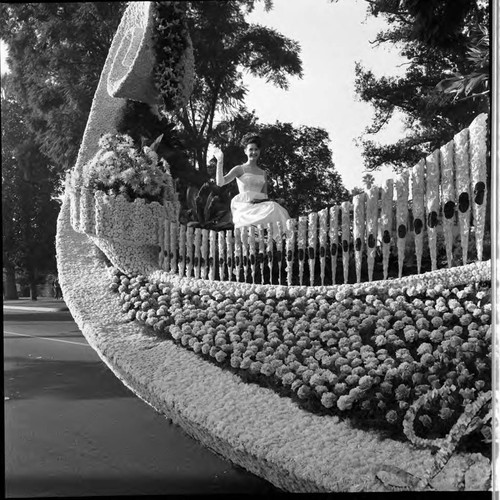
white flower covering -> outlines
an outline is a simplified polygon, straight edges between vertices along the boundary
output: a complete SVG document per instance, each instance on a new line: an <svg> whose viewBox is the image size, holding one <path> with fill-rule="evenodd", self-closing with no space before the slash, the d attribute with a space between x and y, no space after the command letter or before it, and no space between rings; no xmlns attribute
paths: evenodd
<svg viewBox="0 0 500 500"><path fill-rule="evenodd" d="M91 234L95 234L95 203L94 192L91 190L83 187L80 191L80 205L78 214L75 214L75 220L80 219L79 224L79 230L84 233Z"/></svg>
<svg viewBox="0 0 500 500"><path fill-rule="evenodd" d="M208 258L209 236L209 231L206 229L202 229L201 255L202 256L201 275L202 279L206 279L208 274Z"/></svg>
<svg viewBox="0 0 500 500"><path fill-rule="evenodd" d="M214 230L210 230L209 236L210 240L209 245L209 279L214 281L215 277L215 269L217 264L216 259L217 261L217 234ZM178 273L181 275L182 277L182 273Z"/></svg>
<svg viewBox="0 0 500 500"><path fill-rule="evenodd" d="M177 239L178 232L178 226L176 222L171 222L170 227L170 269L175 272L177 269L177 260L178 238Z"/></svg>
<svg viewBox="0 0 500 500"><path fill-rule="evenodd" d="M234 230L234 262L236 281L239 281L240 277L240 272L242 265L241 266L242 252L241 233L240 228L236 227Z"/></svg>
<svg viewBox="0 0 500 500"><path fill-rule="evenodd" d="M243 262L244 278L246 280L248 276L249 262L249 238L248 229L250 228L243 226L245 227L240 228L241 245Z"/></svg>
<svg viewBox="0 0 500 500"><path fill-rule="evenodd" d="M448 143L440 148L441 181L442 201L442 207L444 208L447 203L452 203L456 204L456 199L454 177L454 167L453 162L454 142L450 140ZM452 267L453 233L453 228L455 221L455 217L447 218L443 212L443 228L446 250L448 267Z"/></svg>
<svg viewBox="0 0 500 500"><path fill-rule="evenodd" d="M252 282L255 282L256 257L256 247L255 230L251 225L248 229L248 238L249 254L249 258L252 278Z"/></svg>
<svg viewBox="0 0 500 500"><path fill-rule="evenodd" d="M478 260L482 260L483 252L483 247L484 229L486 213L487 187L486 169L487 149L487 115L484 113L474 119L469 128L470 169L471 175L471 190L473 194L472 209L474 220L474 229L475 235L477 256ZM483 183L484 189L483 202L480 204L476 203L476 195L475 191L478 183Z"/></svg>
<svg viewBox="0 0 500 500"><path fill-rule="evenodd" d="M164 236L163 240L164 244L164 257L163 264L162 268L167 271L171 270L170 269L170 226L171 222L167 219L165 224L164 227Z"/></svg>
<svg viewBox="0 0 500 500"><path fill-rule="evenodd" d="M278 266L279 284L282 285L282 272L283 250L283 234L285 228L282 227L281 221L277 221L275 226L276 228L275 239L277 252L282 256L278 260Z"/></svg>
<svg viewBox="0 0 500 500"><path fill-rule="evenodd" d="M297 242L297 246L299 255L299 282L301 286L303 284L304 264L306 259L307 249L307 223L308 219L307 216L300 216L298 220Z"/></svg>
<svg viewBox="0 0 500 500"><path fill-rule="evenodd" d="M219 268L219 276L221 280L225 280L225 268L224 263L226 260L226 233L223 231L219 231L217 237L218 250Z"/></svg>
<svg viewBox="0 0 500 500"><path fill-rule="evenodd" d="M194 229L192 226L188 226L186 230L186 276L191 277L193 271L194 259Z"/></svg>
<svg viewBox="0 0 500 500"><path fill-rule="evenodd" d="M365 229L365 205L366 197L365 193L361 193L353 197L353 231L354 247L356 271L356 279L358 283L361 282L361 272L362 256L364 247ZM360 241L359 251L356 244Z"/></svg>
<svg viewBox="0 0 500 500"><path fill-rule="evenodd" d="M437 269L437 224L435 227L431 227L431 222L430 218L434 213L439 214L439 150L436 150L426 157L426 191L425 196L427 220L427 228L432 270Z"/></svg>
<svg viewBox="0 0 500 500"><path fill-rule="evenodd" d="M408 178L408 173L404 172L396 177L396 181L395 185L396 189L396 228L397 238L399 277L400 279L402 276L405 250L407 226L408 224L408 197L409 193ZM402 227L403 225L405 233L404 237L400 237L399 231Z"/></svg>
<svg viewBox="0 0 500 500"><path fill-rule="evenodd" d="M366 231L368 244L367 249L368 277L371 282L373 279L373 273L377 242L377 231L378 229L377 224L379 216L378 211L379 187L373 185L368 192L366 204ZM369 243L370 237L372 235L374 246L370 248Z"/></svg>
<svg viewBox="0 0 500 500"><path fill-rule="evenodd" d="M348 283L349 259L349 249L345 250L344 245L345 241L349 246L350 240L350 210L352 205L349 201L345 201L341 203L342 223L342 242L341 240L342 252L343 267L344 277L344 283Z"/></svg>
<svg viewBox="0 0 500 500"><path fill-rule="evenodd" d="M229 281L232 281L233 271L234 265L235 267L235 262L236 252L234 248L234 243L235 239L230 231L226 231L226 248L227 250L226 257L228 261L228 275ZM236 228L235 231L236 234ZM230 263L229 261L230 258Z"/></svg>
<svg viewBox="0 0 500 500"><path fill-rule="evenodd" d="M276 225L272 223L267 223L266 227L268 236L267 241L266 247L264 250L268 257L267 259L267 263L269 271L270 279L272 279L273 265L275 260L274 249L274 243L277 230L275 229Z"/></svg>
<svg viewBox="0 0 500 500"><path fill-rule="evenodd" d="M331 255L332 281L334 285L336 282L336 272L338 252L339 252L338 245L338 222L339 206L330 207L329 230L330 251ZM336 252L333 256L332 249L336 247Z"/></svg>
<svg viewBox="0 0 500 500"><path fill-rule="evenodd" d="M264 233L264 228L262 224L258 224L257 228L258 234L258 249L260 261L261 279L263 283L264 277L264 258L266 250L266 243ZM272 241L272 236L270 236L270 237Z"/></svg>
<svg viewBox="0 0 500 500"><path fill-rule="evenodd" d="M85 236L74 232L70 226L67 200L61 211L56 242L61 284L66 301L75 320L90 344L124 384L159 411L181 426L186 432L229 460L266 479L288 492L384 491L383 485L374 476L382 464L396 466L420 477L433 460L432 451L416 449L407 443L380 437L377 433L356 429L335 417L319 416L301 409L293 402L255 384L246 384L237 376L202 359L197 355L168 341L152 337L137 323L123 322L118 297L107 290L109 277L104 264L93 257L92 246ZM468 471L466 489L484 489L490 466L480 455L458 454L451 459L440 477L440 484L446 484L445 489L457 489L455 470ZM468 266L426 273L419 277L424 286L450 278L470 279L479 277L488 270L488 263L480 262ZM295 290L306 296L318 292L310 287L277 287L249 284L247 290ZM207 285L207 281L182 278L157 270L150 278L160 275L184 286ZM213 282L209 285L230 293L226 283ZM339 285L331 290L349 286L355 289L360 285Z"/></svg>
<svg viewBox="0 0 500 500"><path fill-rule="evenodd" d="M326 258L327 248L328 226L328 207L318 212L319 222L319 236L320 258L320 270L321 284L324 285L325 272Z"/></svg>
<svg viewBox="0 0 500 500"><path fill-rule="evenodd" d="M290 287L292 284L293 264L295 253L295 235L297 220L295 219L288 219L286 222L286 252L287 268L286 266L287 274L287 282Z"/></svg>
<svg viewBox="0 0 500 500"><path fill-rule="evenodd" d="M468 244L470 227L470 197L469 154L469 149L468 145L469 139L469 130L465 129L454 136L454 142L455 146L454 153L454 158L456 181L456 188L457 198L459 202L459 208L458 213L460 230L462 253L462 265L467 263ZM460 198L466 196L468 201L467 209L463 211L460 208Z"/></svg>
<svg viewBox="0 0 500 500"><path fill-rule="evenodd" d="M158 230L159 232L158 237L160 250L158 254L158 266L160 269L164 269L165 247L165 227L168 223L168 219L161 219Z"/></svg>
<svg viewBox="0 0 500 500"><path fill-rule="evenodd" d="M388 279L388 266L390 250L390 242L386 243L383 239L386 231L391 235L392 231L393 203L393 179L387 179L382 187L381 202L381 214L379 228L380 226L382 244L383 258L383 267L384 279Z"/></svg>
<svg viewBox="0 0 500 500"><path fill-rule="evenodd" d="M194 272L194 278L200 278L201 260L202 256L201 251L201 245L202 235L201 228L197 227L194 231L194 260L193 264Z"/></svg>
<svg viewBox="0 0 500 500"><path fill-rule="evenodd" d="M187 229L184 224L179 224L179 252L178 271L179 275L183 276L185 272L186 266L186 233Z"/></svg>
<svg viewBox="0 0 500 500"><path fill-rule="evenodd" d="M318 214L315 212L313 212L308 215L308 249L310 281L310 286L314 285L315 264L317 241L317 236Z"/></svg>

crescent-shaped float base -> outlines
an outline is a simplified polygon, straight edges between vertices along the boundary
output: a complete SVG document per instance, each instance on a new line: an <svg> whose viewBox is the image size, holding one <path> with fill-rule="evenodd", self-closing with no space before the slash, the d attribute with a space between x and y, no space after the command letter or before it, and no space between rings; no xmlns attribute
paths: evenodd
<svg viewBox="0 0 500 500"><path fill-rule="evenodd" d="M127 387L156 410L183 428L187 433L224 458L267 480L283 490L293 492L387 491L375 474L384 466L394 466L421 477L432 463L433 457L430 450L417 450L409 443L382 438L378 433L359 430L335 417L318 416L305 411L292 401L258 385L245 383L234 374L226 371L168 340L158 338L138 323L127 321L120 308L119 297L109 290L110 275L104 259L99 257L95 247L86 235L75 232L70 225L69 204L66 199L63 204L58 222L56 246L60 281L70 312L88 342L106 364ZM465 490L485 490L490 472L489 460L478 454L459 454L453 456L431 485L440 490L456 490L465 470Z"/></svg>

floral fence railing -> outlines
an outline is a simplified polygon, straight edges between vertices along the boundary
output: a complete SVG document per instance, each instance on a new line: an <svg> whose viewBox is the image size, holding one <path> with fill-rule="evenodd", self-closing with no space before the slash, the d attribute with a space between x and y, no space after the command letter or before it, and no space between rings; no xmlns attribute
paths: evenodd
<svg viewBox="0 0 500 500"><path fill-rule="evenodd" d="M381 262L380 279L388 279L392 252L397 255L398 277L402 277L405 261L413 260L416 274L423 270L424 245L428 247L431 271L438 268L438 250L444 249L448 268L458 264L466 264L470 256L469 244L470 234L474 234L476 259L482 261L485 230L487 190L487 115L483 114L477 117L468 128L457 134L454 139L419 162L408 172L387 181L383 187L373 187L365 193L356 195L352 200L286 222L286 228L277 223L222 231L188 227L173 220L164 219L159 227L159 268L185 276L212 280L249 281L257 283L325 285L338 282L340 277L346 284L355 269L355 281L373 280L376 264Z"/></svg>

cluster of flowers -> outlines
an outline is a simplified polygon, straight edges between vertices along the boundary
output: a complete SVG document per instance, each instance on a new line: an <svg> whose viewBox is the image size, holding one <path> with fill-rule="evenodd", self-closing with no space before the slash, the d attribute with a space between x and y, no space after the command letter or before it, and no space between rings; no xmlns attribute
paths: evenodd
<svg viewBox="0 0 500 500"><path fill-rule="evenodd" d="M102 136L99 141L99 150L91 161L86 164L83 169L82 180L83 187L95 191L102 191L108 194L122 194L129 202L139 197L151 202L156 201L163 203L164 199L173 199L174 189L167 162L158 156L154 150L146 146L141 150L136 147L131 137L124 134L108 134Z"/></svg>
<svg viewBox="0 0 500 500"><path fill-rule="evenodd" d="M173 339L182 345L244 375L249 380L261 382L293 396L310 408L359 418L383 425L391 424L400 428L406 413L413 401L430 390L450 385L458 390L441 398L437 407L426 406L418 419L421 430L431 434L439 432L463 411L464 405L475 399L479 391L491 389L491 305L488 299L490 284L478 283L447 288L440 284L424 289L412 285L396 286L388 281L385 285L345 286L318 294L303 293L292 287L253 287L253 293L240 293L226 284L223 292L204 280L181 280L165 273L162 280L142 276L128 277L116 271L110 288L120 293L123 311L130 320L136 320Z"/></svg>
<svg viewBox="0 0 500 500"><path fill-rule="evenodd" d="M155 83L163 99L163 104L166 111L173 111L178 109L186 103L192 91L194 83L194 60L192 43L190 38L185 19L185 11L186 7L184 2L168 1L170 2L156 2L154 11L155 29L153 37L155 45L156 59L154 70Z"/></svg>

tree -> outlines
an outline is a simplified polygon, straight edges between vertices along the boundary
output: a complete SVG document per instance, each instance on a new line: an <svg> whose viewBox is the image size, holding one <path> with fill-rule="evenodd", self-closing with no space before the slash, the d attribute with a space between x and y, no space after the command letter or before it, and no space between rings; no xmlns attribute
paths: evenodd
<svg viewBox="0 0 500 500"><path fill-rule="evenodd" d="M372 72L356 63L356 91L361 100L371 103L375 109L375 115L371 125L364 131L366 135L375 134L387 124L396 111L403 112L406 131L405 137L391 144L381 145L367 138L362 141L366 170L372 171L388 164L398 171L411 167L421 158L450 140L461 129L467 127L475 116L481 112L488 111L489 103L487 94L478 95L476 99L459 100L447 98L438 84L452 74L469 75L474 69L474 63L467 58L467 48L477 29L488 24L488 9L479 2L471 0L430 0L426 2L419 0L394 1L390 0L371 0L367 11L372 15L383 15L389 24L389 29L378 34L375 40L376 44L391 43L401 48L400 53L408 59L404 76L376 78Z"/></svg>
<svg viewBox="0 0 500 500"><path fill-rule="evenodd" d="M24 120L24 110L9 92L9 78L2 80L2 232L3 262L6 279L5 294L7 298L17 298L15 282L15 273L17 269L26 275L31 291L31 297L35 300L37 296L36 286L39 282L42 273L54 272L56 268L55 257L55 244L56 222L59 210L58 202L52 198L55 188L56 179L52 166L47 159L39 150Z"/></svg>
<svg viewBox="0 0 500 500"><path fill-rule="evenodd" d="M213 136L214 120L217 112L226 115L232 111L236 111L244 99L247 90L242 83L242 71L246 71L284 89L288 87L287 77L292 76L302 77L302 69L299 54L300 48L297 42L291 40L272 29L249 23L245 20L245 14L253 9L255 2L251 0L231 0L223 2L210 0L201 2L189 2L187 12L188 24L194 48L196 78L193 93L187 105L178 116L185 133L185 145L192 152L199 169L205 173L207 161L207 147ZM271 1L266 1L266 9L271 8Z"/></svg>
<svg viewBox="0 0 500 500"><path fill-rule="evenodd" d="M13 3L0 5L0 31L9 48L8 62L11 70L13 89L18 102L22 102L27 124L42 152L60 172L67 170L75 163L96 87L113 38L125 7L125 2L66 2L62 3Z"/></svg>
<svg viewBox="0 0 500 500"><path fill-rule="evenodd" d="M362 181L366 188L366 190L368 190L373 186L375 179L372 173L367 173L363 176Z"/></svg>

